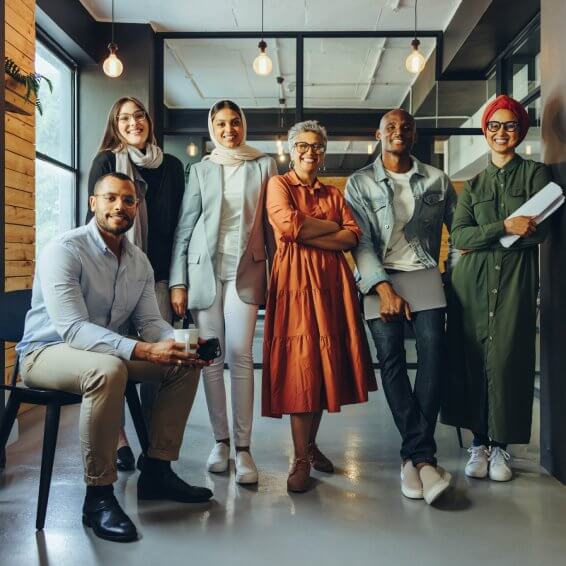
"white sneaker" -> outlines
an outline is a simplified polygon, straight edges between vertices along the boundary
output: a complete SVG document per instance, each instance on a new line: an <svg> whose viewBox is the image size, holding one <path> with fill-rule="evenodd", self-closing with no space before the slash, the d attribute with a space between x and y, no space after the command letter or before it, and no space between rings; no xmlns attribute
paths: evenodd
<svg viewBox="0 0 566 566"><path fill-rule="evenodd" d="M207 460L207 470L214 473L221 473L227 471L229 464L230 447L225 443L221 442L217 442L213 448Z"/></svg>
<svg viewBox="0 0 566 566"><path fill-rule="evenodd" d="M236 452L235 466L236 470L236 482L240 484L254 484L258 482L258 472L251 454L247 451L242 450Z"/></svg>
<svg viewBox="0 0 566 566"><path fill-rule="evenodd" d="M507 462L511 459L509 453L497 446L491 448L489 459L489 476L491 480L502 482L508 481L512 479L512 471Z"/></svg>
<svg viewBox="0 0 566 566"><path fill-rule="evenodd" d="M489 457L489 453L485 445L478 446L471 446L468 450L470 457L465 467L465 475L472 478L484 478L488 476Z"/></svg>
<svg viewBox="0 0 566 566"><path fill-rule="evenodd" d="M411 499L424 499L423 490L423 485L417 469L413 464L411 460L409 460L404 464L402 464L400 478L401 476L401 491L404 496Z"/></svg>

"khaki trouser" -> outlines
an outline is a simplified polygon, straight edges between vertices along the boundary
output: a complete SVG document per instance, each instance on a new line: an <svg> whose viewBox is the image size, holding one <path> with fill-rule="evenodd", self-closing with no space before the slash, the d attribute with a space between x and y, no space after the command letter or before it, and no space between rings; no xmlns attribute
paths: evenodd
<svg viewBox="0 0 566 566"><path fill-rule="evenodd" d="M87 485L108 485L117 480L116 463L116 451L126 382L129 377L137 381L159 383L159 390L152 414L152 424L149 432L150 442L148 456L169 461L178 459L186 422L198 387L199 369L182 366L166 366L140 361L125 361L115 356L74 349L65 344L56 344L33 351L23 359L21 373L25 384L32 387L55 389L82 395L79 425L80 441Z"/></svg>

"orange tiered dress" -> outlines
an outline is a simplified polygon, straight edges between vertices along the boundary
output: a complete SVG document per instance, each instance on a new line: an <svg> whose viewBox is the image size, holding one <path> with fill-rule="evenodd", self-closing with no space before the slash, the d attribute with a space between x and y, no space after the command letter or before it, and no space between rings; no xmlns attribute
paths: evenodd
<svg viewBox="0 0 566 566"><path fill-rule="evenodd" d="M302 184L293 170L284 175L272 177L268 184L266 201L267 217L274 230L277 248L273 263L265 319L263 350L262 411L263 416L279 417L283 414L317 412L324 409L337 413L342 405L365 402L368 398L368 391L376 390L377 386L368 345L362 322L353 275L341 251L329 251L303 245L296 240L306 216L334 221L360 238L360 231L339 190L316 181L312 187Z"/></svg>

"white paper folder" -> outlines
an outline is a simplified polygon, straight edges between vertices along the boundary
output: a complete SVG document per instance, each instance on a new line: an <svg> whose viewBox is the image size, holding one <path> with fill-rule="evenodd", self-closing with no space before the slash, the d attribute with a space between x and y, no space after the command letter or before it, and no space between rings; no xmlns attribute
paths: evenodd
<svg viewBox="0 0 566 566"><path fill-rule="evenodd" d="M562 188L554 182L550 182L508 217L511 218L518 216L534 216L537 224L542 222L562 206L565 200ZM507 235L500 238L500 243L507 248L508 248L521 237L516 235Z"/></svg>

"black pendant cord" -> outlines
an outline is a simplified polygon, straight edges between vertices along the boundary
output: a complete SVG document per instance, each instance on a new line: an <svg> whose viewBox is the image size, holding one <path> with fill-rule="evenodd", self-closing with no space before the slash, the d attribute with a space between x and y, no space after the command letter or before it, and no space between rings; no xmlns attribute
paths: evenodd
<svg viewBox="0 0 566 566"><path fill-rule="evenodd" d="M111 5L111 16L112 20L111 25L111 34L112 38L111 41L113 45L114 43L114 0L112 0Z"/></svg>
<svg viewBox="0 0 566 566"><path fill-rule="evenodd" d="M261 0L261 39L263 42L264 28L264 0Z"/></svg>
<svg viewBox="0 0 566 566"><path fill-rule="evenodd" d="M414 33L415 37L415 40L417 37L417 28L418 30L417 23L417 8L418 0L415 0L415 13L414 17L415 29Z"/></svg>

